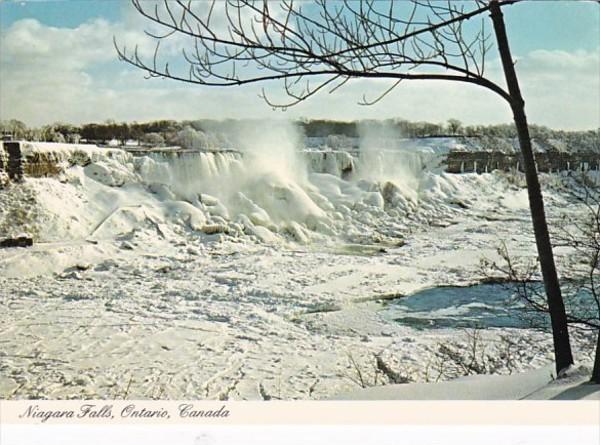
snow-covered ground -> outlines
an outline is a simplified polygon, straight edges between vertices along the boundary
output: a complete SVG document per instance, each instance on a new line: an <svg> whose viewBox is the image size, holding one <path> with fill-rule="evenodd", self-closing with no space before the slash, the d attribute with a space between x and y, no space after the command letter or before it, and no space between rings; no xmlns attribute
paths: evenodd
<svg viewBox="0 0 600 445"><path fill-rule="evenodd" d="M397 375L409 382L433 382L459 376L459 370L445 365L439 355L440 344L465 349L475 332L455 327L424 329L389 318L389 301L436 286L466 286L482 280L481 258L497 258L496 247L504 240L514 255L535 256L526 192L509 173L449 175L442 172L432 150L389 152L367 151L351 179L321 172L334 170L296 152L292 144L276 146L260 140L240 156L233 153L95 157L89 165L66 167L59 177L31 179L0 191L0 236L30 233L37 243L32 247L0 250L0 397L5 398L35 398L310 399L330 398L367 386L389 383L390 378L377 371L375 356ZM552 360L550 335L530 328L488 328L477 332L482 358L494 373L509 374L547 366ZM545 193L549 215L578 210L555 186ZM588 361L595 338L576 334L574 344L578 360ZM559 184L559 177L543 175L544 184ZM510 347L511 360L498 359Z"/></svg>
<svg viewBox="0 0 600 445"><path fill-rule="evenodd" d="M600 390L599 385L589 384L589 377L591 370L588 366L574 366L557 379L554 365L550 364L537 369L509 375L475 375L460 377L450 381L433 383L413 383L397 385L376 386L360 390L356 390L334 397L339 400L600 400Z"/></svg>

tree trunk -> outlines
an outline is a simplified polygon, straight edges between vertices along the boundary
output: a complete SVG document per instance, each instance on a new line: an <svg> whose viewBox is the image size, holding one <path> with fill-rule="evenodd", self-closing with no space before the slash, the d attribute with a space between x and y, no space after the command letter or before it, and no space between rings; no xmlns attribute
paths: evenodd
<svg viewBox="0 0 600 445"><path fill-rule="evenodd" d="M600 330L597 335L597 345L596 349L594 365L592 373L591 382L598 384L600 384Z"/></svg>
<svg viewBox="0 0 600 445"><path fill-rule="evenodd" d="M517 76L514 67L504 23L503 15L498 0L490 0L490 10L508 89L512 100L510 105L512 109L521 151L523 156L530 208L538 253L547 299L551 321L554 344L556 371L559 373L573 363L573 359L570 345L566 314L555 265L554 258L545 215L543 200L526 117L524 108L525 104L521 94Z"/></svg>

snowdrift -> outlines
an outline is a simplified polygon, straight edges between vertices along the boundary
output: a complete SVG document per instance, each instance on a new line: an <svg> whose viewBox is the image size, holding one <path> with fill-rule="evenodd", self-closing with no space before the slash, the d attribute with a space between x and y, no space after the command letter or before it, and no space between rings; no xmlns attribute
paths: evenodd
<svg viewBox="0 0 600 445"><path fill-rule="evenodd" d="M334 400L526 400L600 400L600 385L589 383L590 368L584 364L570 370L562 377L557 379L553 363L537 369L510 375L482 375L462 377L449 381L437 383L416 383L373 387L336 396Z"/></svg>

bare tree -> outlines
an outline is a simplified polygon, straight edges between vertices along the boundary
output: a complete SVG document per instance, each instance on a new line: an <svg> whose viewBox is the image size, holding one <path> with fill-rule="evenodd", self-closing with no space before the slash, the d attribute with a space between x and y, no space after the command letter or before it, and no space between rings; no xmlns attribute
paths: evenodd
<svg viewBox="0 0 600 445"><path fill-rule="evenodd" d="M180 0L164 1L161 7L149 1L132 0L133 7L157 29L145 32L157 42L153 56L144 59L137 47L131 51L115 42L119 58L145 71L149 77L161 77L204 86L233 86L279 80L289 100L278 102L262 90L262 97L270 106L286 109L324 90L333 93L353 79L388 79L392 84L373 97L362 96L361 104L368 105L379 101L402 82L408 80L443 80L475 85L494 92L507 102L512 110L524 161L532 219L552 324L557 372L573 363L565 312L544 210L544 204L536 169L524 106L505 28L502 9L521 0L434 1L430 0L394 1L350 0L309 2L289 0L271 2L264 0L232 0L204 3ZM486 77L486 59L493 45L484 13L489 13L506 80L506 89ZM172 38L183 38L186 42L178 60L164 59L163 49ZM481 21L475 24L471 19L481 16Z"/></svg>
<svg viewBox="0 0 600 445"><path fill-rule="evenodd" d="M567 249L568 255L572 258L569 273L571 277L567 280L563 279L563 296L566 308L567 323L577 330L595 332L597 336L596 350L591 380L600 384L600 214L600 192L597 188L594 180L584 173L581 177L570 178L572 183L568 191L571 200L580 204L583 208L583 212L571 212L564 214L556 225L553 235L556 245ZM501 264L484 262L484 267L512 283L510 287L516 294L517 298L525 303L530 312L522 314L534 327L541 327L544 321L539 319L538 314L548 314L550 310L536 279L539 275L539 262L523 263L509 254L507 247L504 245L498 250L502 260Z"/></svg>
<svg viewBox="0 0 600 445"><path fill-rule="evenodd" d="M449 119L447 123L448 131L449 129L450 134L455 135L457 135L460 129L461 131L462 127L462 124L460 120L456 119Z"/></svg>

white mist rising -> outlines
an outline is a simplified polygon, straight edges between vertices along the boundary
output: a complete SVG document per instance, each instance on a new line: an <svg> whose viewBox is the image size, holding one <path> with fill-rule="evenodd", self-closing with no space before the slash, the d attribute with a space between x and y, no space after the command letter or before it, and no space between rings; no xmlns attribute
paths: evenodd
<svg viewBox="0 0 600 445"><path fill-rule="evenodd" d="M405 139L399 129L388 123L374 122L366 122L359 124L360 148L360 159L358 173L361 178L372 182L381 183L391 182L402 191L403 195L414 201L418 200L421 179L423 175L424 163L423 154Z"/></svg>
<svg viewBox="0 0 600 445"><path fill-rule="evenodd" d="M382 225L374 220L389 219L389 225L398 225L398 216L414 211L413 207L419 200L419 193L424 173L424 154L416 147L409 147L393 127L361 125L360 153L357 159L346 153L353 171L348 175L341 175L338 153L333 156L331 152L307 153L303 151L304 141L299 128L292 123L284 121L257 121L233 122L227 132L227 136L239 152L187 153L179 156L161 155L136 161L143 181L157 191L156 183L161 184L162 198L186 201L204 212L206 223L212 226L231 227L269 241L280 235L304 242L316 238L341 236L362 239L365 233L381 230Z"/></svg>
<svg viewBox="0 0 600 445"><path fill-rule="evenodd" d="M174 193L174 198L188 201L207 213L207 221L222 225L231 222L251 233L260 232L260 238L267 239L272 236L256 226L264 228L276 233L299 224L313 229L324 225L328 220L326 213L313 200L314 196L319 200L318 191L310 184L306 159L301 153L302 139L297 127L285 121L252 121L232 124L227 134L240 152L187 153L181 156L170 156L160 155L142 159L138 169L147 184L160 183Z"/></svg>
<svg viewBox="0 0 600 445"><path fill-rule="evenodd" d="M250 220L256 219L257 214L266 213L274 224L285 224L291 221L312 224L327 217L325 213L314 203L309 194L312 189L308 179L307 164L299 149L303 145L301 135L297 127L290 122L282 121L257 121L250 123L243 123L232 129L233 137L242 153L244 167L237 178L232 178L227 186L229 198L228 202L238 214L250 212Z"/></svg>

